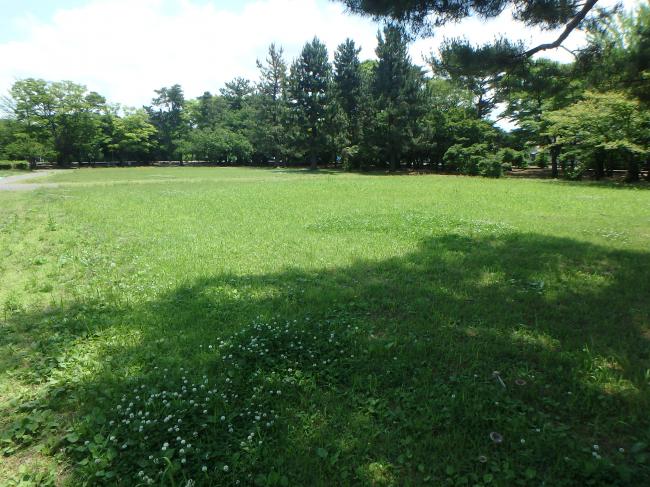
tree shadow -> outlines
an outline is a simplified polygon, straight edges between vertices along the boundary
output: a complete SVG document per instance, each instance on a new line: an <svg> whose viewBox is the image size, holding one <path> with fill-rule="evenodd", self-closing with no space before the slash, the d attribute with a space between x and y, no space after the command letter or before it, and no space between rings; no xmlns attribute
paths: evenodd
<svg viewBox="0 0 650 487"><path fill-rule="evenodd" d="M115 398L166 369L174 381L184 375L220 377L218 343L245 327L252 334L251 323L288 323L320 342L328 339L314 324L343 325L354 332L338 345L346 360L338 367L316 366L312 360L331 360L332 349L321 350L315 341L310 353L298 353L280 339L268 338L276 353L290 356L305 378L302 385L286 385L293 393L274 403L283 413L283 425L256 454L254 466L245 474L268 476L280 472L294 485L400 484L459 481L477 472L494 474L502 485L525 482L609 485L640 485L650 478L647 466L615 452L648 438L650 347L650 253L614 250L574 240L532 234L476 235L445 235L429 238L410 254L381 261L359 260L348 267L309 271L291 268L267 275L220 274L192 281L152 300L74 302L45 314L17 315L8 321L13 333L0 340L0 351L14 358L0 361L0 373L9 373L23 366L17 380L45 382L41 396L29 403L65 415L73 410L76 422L93 429L93 417L108 417L116 405ZM248 354L243 360L245 371L277 380L277 363ZM610 453L610 463L591 464L591 444L600 443L603 455ZM496 447L489 441L489 431L499 431L507 440ZM491 458L487 466L476 461L482 454ZM76 461L74 450L65 450Z"/></svg>

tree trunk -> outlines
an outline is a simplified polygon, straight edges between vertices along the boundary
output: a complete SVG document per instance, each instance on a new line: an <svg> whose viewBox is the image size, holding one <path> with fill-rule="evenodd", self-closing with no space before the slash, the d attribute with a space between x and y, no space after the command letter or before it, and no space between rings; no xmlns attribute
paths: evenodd
<svg viewBox="0 0 650 487"><path fill-rule="evenodd" d="M552 177L554 178L558 178L559 173L558 172L558 160L559 152L556 148L552 148L550 152L551 158L551 163Z"/></svg>
<svg viewBox="0 0 650 487"><path fill-rule="evenodd" d="M598 181L599 180L604 176L604 154L600 152L596 154L595 161L595 177Z"/></svg>
<svg viewBox="0 0 650 487"><path fill-rule="evenodd" d="M317 164L316 147L316 133L315 129L312 129L311 135L310 158L310 170L317 170L318 168Z"/></svg>
<svg viewBox="0 0 650 487"><path fill-rule="evenodd" d="M398 168L398 161L395 153L391 151L391 153L389 159L390 164L389 168L390 172L395 172Z"/></svg>
<svg viewBox="0 0 650 487"><path fill-rule="evenodd" d="M635 182L639 181L639 165L636 159L633 157L628 156L629 158L628 163L628 167L626 176L625 181L628 182Z"/></svg>
<svg viewBox="0 0 650 487"><path fill-rule="evenodd" d="M315 151L312 147L312 149L310 149L310 170L316 170L318 169L317 164L317 160Z"/></svg>

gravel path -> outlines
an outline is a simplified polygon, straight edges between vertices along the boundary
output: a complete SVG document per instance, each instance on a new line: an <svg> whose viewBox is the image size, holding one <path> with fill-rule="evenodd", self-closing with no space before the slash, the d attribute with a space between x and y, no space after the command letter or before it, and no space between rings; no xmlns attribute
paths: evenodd
<svg viewBox="0 0 650 487"><path fill-rule="evenodd" d="M40 188L54 188L58 186L56 183L28 183L22 184L21 181L29 180L46 176L53 172L45 170L46 171L41 171L18 175L4 177L0 178L0 191L11 191L32 190Z"/></svg>

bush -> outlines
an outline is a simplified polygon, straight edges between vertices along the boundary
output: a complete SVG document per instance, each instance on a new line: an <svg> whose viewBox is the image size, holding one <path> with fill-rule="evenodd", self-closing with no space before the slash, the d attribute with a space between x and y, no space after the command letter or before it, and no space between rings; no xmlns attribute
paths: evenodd
<svg viewBox="0 0 650 487"><path fill-rule="evenodd" d="M505 172L512 171L512 164L510 163L501 163L502 171Z"/></svg>
<svg viewBox="0 0 650 487"><path fill-rule="evenodd" d="M535 161L538 167L542 168L543 169L549 166L549 157L548 153L544 151L541 151L537 153Z"/></svg>
<svg viewBox="0 0 650 487"><path fill-rule="evenodd" d="M17 170L29 170L29 163L25 161L18 161L14 163L13 164L13 168Z"/></svg>
<svg viewBox="0 0 650 487"><path fill-rule="evenodd" d="M20 170L29 170L29 165L27 161L0 160L0 170L9 170L13 169Z"/></svg>
<svg viewBox="0 0 650 487"><path fill-rule="evenodd" d="M490 154L487 144L475 144L467 147L457 144L448 149L443 158L445 166L449 169L455 170L463 174L470 175L480 175L488 177L498 177L502 175L501 161Z"/></svg>
<svg viewBox="0 0 650 487"><path fill-rule="evenodd" d="M479 174L484 177L490 177L497 178L501 176L503 171L501 163L499 159L490 155L486 155L484 158L479 161L478 166Z"/></svg>
<svg viewBox="0 0 650 487"><path fill-rule="evenodd" d="M515 150L511 148L504 148L499 151L497 155L500 160L501 164L510 164L511 167L525 167L525 158L523 153Z"/></svg>
<svg viewBox="0 0 650 487"><path fill-rule="evenodd" d="M349 171L359 166L358 162L359 148L358 145L343 147L341 160L344 169Z"/></svg>

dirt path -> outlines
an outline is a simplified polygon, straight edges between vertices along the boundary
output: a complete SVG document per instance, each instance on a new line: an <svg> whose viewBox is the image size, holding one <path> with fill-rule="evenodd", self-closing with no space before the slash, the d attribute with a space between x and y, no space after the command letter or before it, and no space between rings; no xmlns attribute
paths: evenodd
<svg viewBox="0 0 650 487"><path fill-rule="evenodd" d="M54 188L59 186L55 183L28 183L22 184L21 181L29 180L46 176L52 174L52 171L41 171L18 175L9 176L0 178L0 191L9 191L32 190L40 188Z"/></svg>

